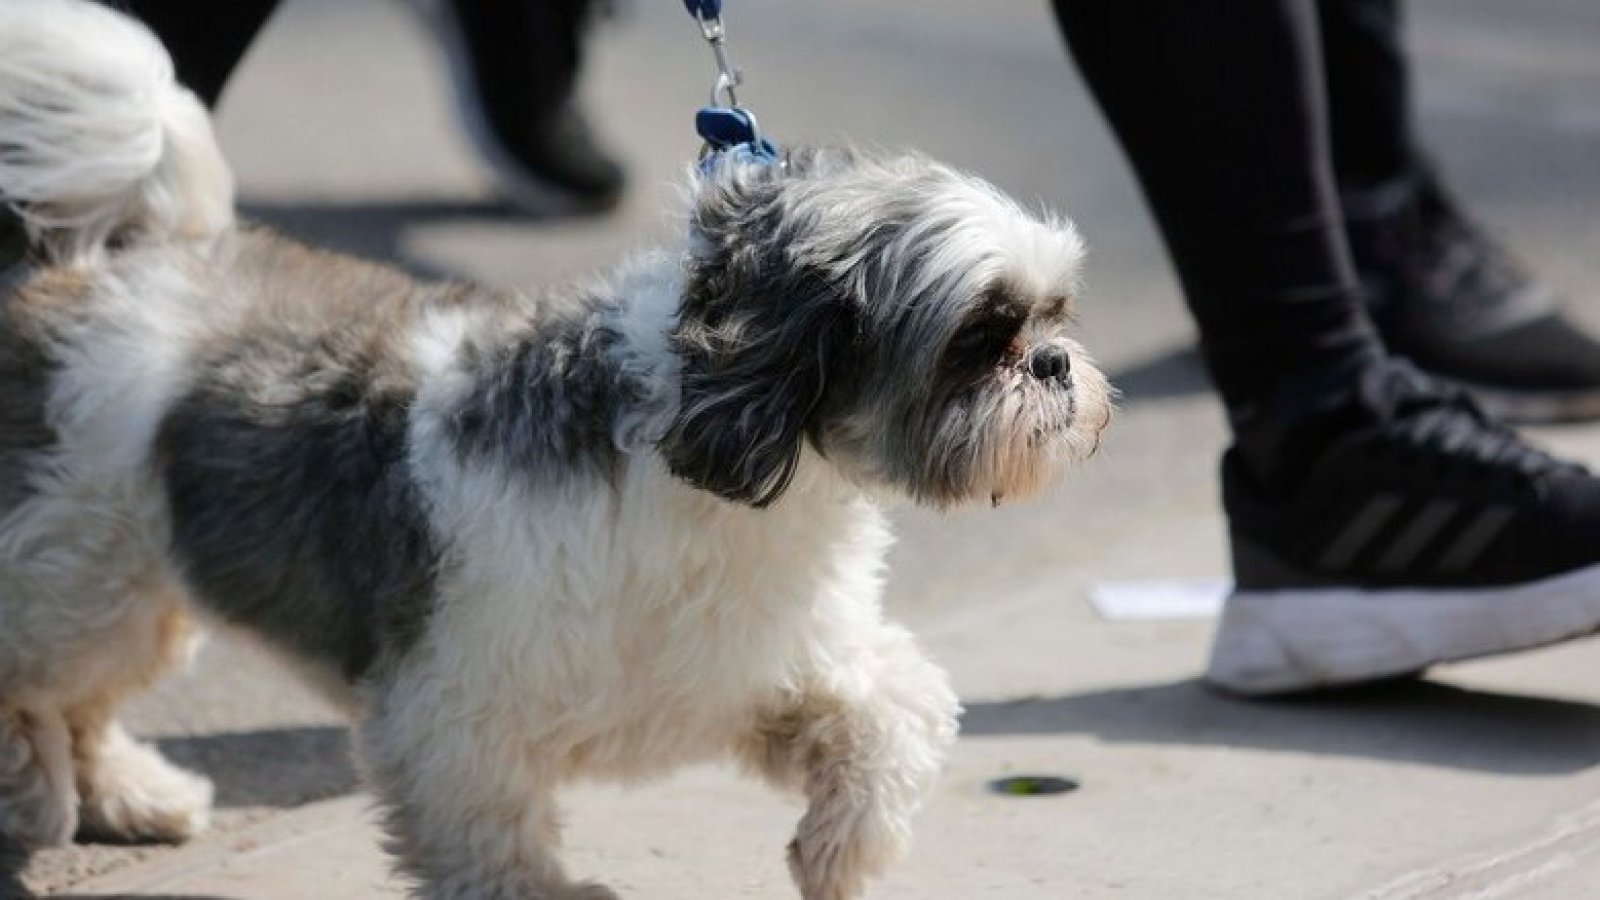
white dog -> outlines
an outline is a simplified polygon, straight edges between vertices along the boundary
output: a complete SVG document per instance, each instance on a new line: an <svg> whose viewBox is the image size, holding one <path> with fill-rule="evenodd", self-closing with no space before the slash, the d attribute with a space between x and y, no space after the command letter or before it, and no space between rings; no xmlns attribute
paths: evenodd
<svg viewBox="0 0 1600 900"><path fill-rule="evenodd" d="M927 161L799 151L773 166L727 161L691 178L686 241L589 288L539 300L472 285L420 283L389 269L313 251L233 220L231 181L199 104L172 81L171 62L147 30L114 12L78 0L8 0L0 5L0 194L27 223L36 262L0 289L0 833L35 845L65 842L79 829L130 839L182 840L204 826L211 788L119 729L116 705L183 654L191 614L258 634L347 702L359 724L359 753L402 866L426 898L607 898L606 888L569 881L557 859L556 790L577 777L637 779L723 755L809 798L789 860L807 900L847 900L898 854L956 728L957 699L906 631L883 620L878 598L888 532L879 502L896 496L939 507L1025 495L1092 451L1110 414L1106 383L1065 333L1082 250L1070 225L1031 218L983 183Z"/></svg>

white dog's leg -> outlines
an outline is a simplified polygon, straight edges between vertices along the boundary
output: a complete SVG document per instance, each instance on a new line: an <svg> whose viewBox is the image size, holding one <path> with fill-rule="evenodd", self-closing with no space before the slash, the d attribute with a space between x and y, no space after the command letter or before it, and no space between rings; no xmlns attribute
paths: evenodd
<svg viewBox="0 0 1600 900"><path fill-rule="evenodd" d="M385 810L390 849L405 872L418 880L416 895L424 900L616 900L615 894L600 885L572 883L558 862L559 830L551 780L542 775L525 736L492 717L466 722L404 688L395 689L361 727L362 761Z"/></svg>
<svg viewBox="0 0 1600 900"><path fill-rule="evenodd" d="M69 732L63 719L56 710L21 710L0 708L0 834L27 847L51 846L69 843L77 827L77 797L73 782Z"/></svg>
<svg viewBox="0 0 1600 900"><path fill-rule="evenodd" d="M81 826L96 837L130 841L184 842L204 830L208 822L213 793L211 781L170 764L154 748L131 737L113 717L108 706L97 705L69 712L80 805Z"/></svg>
<svg viewBox="0 0 1600 900"><path fill-rule="evenodd" d="M866 879L877 874L902 855L909 842L911 818L933 784L956 732L959 706L944 672L927 659L904 630L885 624L847 665L822 672L801 694L765 716L753 740L744 749L744 759L776 782L803 790L809 803L789 852L790 867L805 900L850 900L861 896Z"/></svg>
<svg viewBox="0 0 1600 900"><path fill-rule="evenodd" d="M129 841L183 842L207 827L213 791L209 780L168 763L153 746L134 740L114 718L120 702L187 658L194 645L194 631L176 593L165 585L128 592L131 601L115 640L100 652L113 655L117 665L101 669L99 686L63 711L70 730L82 828L95 837Z"/></svg>

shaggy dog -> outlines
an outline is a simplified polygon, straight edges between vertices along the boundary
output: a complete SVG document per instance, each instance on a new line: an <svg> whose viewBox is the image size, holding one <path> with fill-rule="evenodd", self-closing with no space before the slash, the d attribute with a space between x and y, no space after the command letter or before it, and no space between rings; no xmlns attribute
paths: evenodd
<svg viewBox="0 0 1600 900"><path fill-rule="evenodd" d="M200 105L173 82L171 62L147 30L116 13L78 0L9 0L0 6L0 194L26 222L35 258L0 289L0 833L35 846L67 842L78 829L125 839L184 840L204 826L212 790L118 727L117 705L185 653L192 617L259 635L347 705L359 726L359 760L384 810L393 852L424 898L606 898L609 890L569 880L557 859L557 789L578 777L644 779L696 760L728 757L809 800L788 859L806 900L848 900L907 845L911 818L956 732L957 699L905 630L883 620L878 599L888 532L880 505L897 497L940 508L1028 494L1092 451L1109 416L1107 385L1066 332L1082 247L1069 224L1032 218L982 182L926 160L808 151L769 165L728 160L691 175L683 245L638 260L600 284L540 299L468 284L421 283L389 269L319 252L233 221L231 181Z"/></svg>

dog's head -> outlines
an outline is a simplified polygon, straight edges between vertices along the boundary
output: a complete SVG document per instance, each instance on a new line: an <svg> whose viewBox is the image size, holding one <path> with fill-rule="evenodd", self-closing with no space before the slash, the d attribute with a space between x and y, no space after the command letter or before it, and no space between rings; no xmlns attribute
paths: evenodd
<svg viewBox="0 0 1600 900"><path fill-rule="evenodd" d="M1051 481L1067 464L1091 454L1111 413L1108 384L1067 332L1083 249L1070 223L1031 217L986 183L920 158L870 159L840 150L791 152L783 166L724 162L693 185L692 243L683 300L672 339L682 364L681 410L662 448L675 474L724 498L765 506L784 493L808 442L848 478L867 487L886 488L938 507L1024 495Z"/></svg>

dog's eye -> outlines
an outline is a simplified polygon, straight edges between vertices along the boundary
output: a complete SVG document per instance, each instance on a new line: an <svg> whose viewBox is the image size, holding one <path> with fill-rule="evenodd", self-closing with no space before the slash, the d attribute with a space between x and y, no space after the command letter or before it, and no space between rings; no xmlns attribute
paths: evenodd
<svg viewBox="0 0 1600 900"><path fill-rule="evenodd" d="M987 364L997 361L1010 353L1021 331L1023 320L1009 317L988 317L965 328L956 334L949 344L949 354L958 361Z"/></svg>

